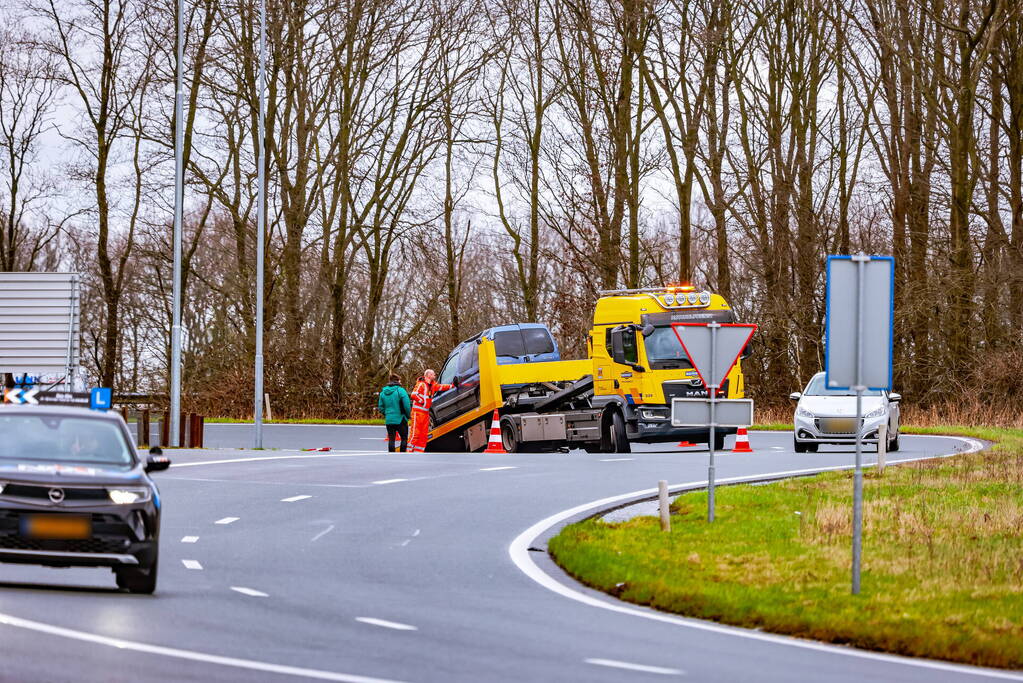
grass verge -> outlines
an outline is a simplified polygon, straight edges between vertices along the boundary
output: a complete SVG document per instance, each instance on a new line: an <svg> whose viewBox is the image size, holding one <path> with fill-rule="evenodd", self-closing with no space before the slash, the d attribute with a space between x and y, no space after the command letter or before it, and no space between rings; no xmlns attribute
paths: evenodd
<svg viewBox="0 0 1023 683"><path fill-rule="evenodd" d="M612 525L593 519L569 526L548 543L554 559L580 581L627 601L685 615L874 650L1004 668L1023 668L1023 430L953 427L926 431L960 434L999 442L990 451L891 467L881 476L869 468L864 479L864 546L861 596L850 595L851 529L851 473L831 473L767 485L722 487L717 493L717 521L712 525L705 522L706 492L681 494L673 503L672 532L661 532L657 518L643 517Z"/></svg>

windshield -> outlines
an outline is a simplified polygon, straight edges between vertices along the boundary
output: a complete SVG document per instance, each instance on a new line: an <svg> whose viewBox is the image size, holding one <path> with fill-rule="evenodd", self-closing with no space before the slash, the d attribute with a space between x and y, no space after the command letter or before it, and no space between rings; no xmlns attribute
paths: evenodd
<svg viewBox="0 0 1023 683"><path fill-rule="evenodd" d="M51 416L47 415L0 415L0 459L10 459L22 461L93 463L120 466L130 466L133 462L131 451L121 431L115 424L95 419Z"/></svg>
<svg viewBox="0 0 1023 683"><path fill-rule="evenodd" d="M825 385L825 373L819 373L812 378L806 387L803 395L810 396L855 396L857 393L850 389L828 389ZM881 396L883 391L877 390L864 390L863 396Z"/></svg>
<svg viewBox="0 0 1023 683"><path fill-rule="evenodd" d="M691 365L686 354L673 329L669 326L654 327L654 332L645 338L645 344L648 360L652 367L657 367L661 369L676 368L690 368Z"/></svg>

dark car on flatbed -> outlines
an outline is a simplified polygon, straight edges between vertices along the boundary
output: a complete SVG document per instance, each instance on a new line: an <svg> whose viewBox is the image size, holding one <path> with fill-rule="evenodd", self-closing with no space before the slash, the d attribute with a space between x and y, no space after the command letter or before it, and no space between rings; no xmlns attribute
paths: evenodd
<svg viewBox="0 0 1023 683"><path fill-rule="evenodd" d="M43 565L54 567L89 566L111 567L119 587L138 593L153 593L156 585L161 502L158 489L147 473L168 468L171 462L154 448L147 457L138 454L123 419L118 414L73 407L31 406L0 406L0 562Z"/></svg>

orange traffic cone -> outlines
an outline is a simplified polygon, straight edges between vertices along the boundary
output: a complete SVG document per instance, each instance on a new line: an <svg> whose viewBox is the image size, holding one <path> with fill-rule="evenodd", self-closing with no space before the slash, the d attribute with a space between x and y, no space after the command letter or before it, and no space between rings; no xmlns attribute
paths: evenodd
<svg viewBox="0 0 1023 683"><path fill-rule="evenodd" d="M746 427L739 427L736 434L736 438L732 453L750 453L754 452L750 445L748 438Z"/></svg>
<svg viewBox="0 0 1023 683"><path fill-rule="evenodd" d="M501 434L500 421L498 410L494 409L493 418L487 448L482 452L493 454L508 454L504 448Z"/></svg>
<svg viewBox="0 0 1023 683"><path fill-rule="evenodd" d="M697 445L688 441L683 440L683 441L678 442L677 447L693 447Z"/></svg>

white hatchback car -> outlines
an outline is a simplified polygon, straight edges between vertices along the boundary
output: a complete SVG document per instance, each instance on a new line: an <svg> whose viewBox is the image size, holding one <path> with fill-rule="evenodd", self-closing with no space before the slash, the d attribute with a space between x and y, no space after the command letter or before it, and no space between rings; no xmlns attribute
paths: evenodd
<svg viewBox="0 0 1023 683"><path fill-rule="evenodd" d="M821 372L813 376L802 393L798 392L790 394L790 399L797 401L794 418L794 448L796 452L816 452L820 444L853 445L856 439L856 395L852 390L828 389L825 385L825 373ZM902 397L898 394L875 390L869 390L863 393L861 422L859 429L863 442L877 444L879 428L887 422L887 451L899 450L899 403Z"/></svg>

